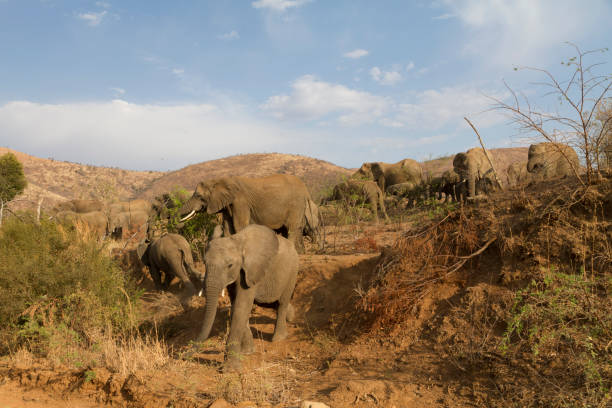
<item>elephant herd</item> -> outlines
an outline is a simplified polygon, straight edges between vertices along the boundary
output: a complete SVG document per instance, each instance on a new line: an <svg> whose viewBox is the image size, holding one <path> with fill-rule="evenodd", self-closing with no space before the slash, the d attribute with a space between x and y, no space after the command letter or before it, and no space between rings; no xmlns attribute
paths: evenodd
<svg viewBox="0 0 612 408"><path fill-rule="evenodd" d="M143 230L146 226L148 221L151 209L151 205L148 201L140 199L129 201L106 204L98 200L75 199L59 203L51 211L52 217L61 221L80 222L87 225L94 235L100 238L107 236L118 238L123 238L130 232Z"/></svg>
<svg viewBox="0 0 612 408"><path fill-rule="evenodd" d="M277 308L277 318L272 341L279 341L287 336L287 323L294 315L291 299L298 278L299 260L298 254L304 251L303 235L309 236L315 242L319 239L321 219L318 207L303 182L295 176L278 174L261 178L227 177L204 181L197 185L192 195L177 212L182 224L199 212L218 215L219 224L210 238L204 256L206 274L195 268L189 244L182 235L167 233L155 239L141 242L137 250L138 256L147 267L158 290L167 289L173 277L179 278L189 295L206 292L206 306L199 341L205 340L210 334L218 307L218 297L227 287L231 303L231 321L226 353L226 367L232 369L240 366L239 354L253 351L253 340L248 318L254 303ZM427 177L419 163L408 158L392 164L376 162L365 163L350 178L335 186L328 200L336 200L351 196L369 204L377 221L379 212L386 220L385 194L417 200L435 195L440 199L460 201L478 194L491 192L501 187L489 158L482 149L471 149L454 157L453 168L434 178ZM54 215L57 219L80 220L102 235L120 234L148 224L152 210L151 204L142 199L106 205L94 200L72 200L57 206ZM573 174L579 167L577 155L570 147L543 143L530 146L527 162L512 164L507 171L507 185L518 185L539 177L548 178Z"/></svg>
<svg viewBox="0 0 612 408"><path fill-rule="evenodd" d="M539 143L530 146L527 161L513 163L507 168L505 180L499 179L494 170L495 162L482 148L475 148L456 154L453 159L453 168L445 171L439 176L435 177L426 174L419 163L410 159L405 159L393 164L378 162L365 163L348 179L336 185L330 195L323 201L346 200L350 197L357 204L365 203L369 205L376 221L380 212L387 219L385 204L385 195L393 199L405 198L411 203L430 198L447 201L462 201L483 194L489 194L502 188L502 182L511 187L528 183L532 181L575 175L579 170L580 166L577 154L570 146L554 143Z"/></svg>

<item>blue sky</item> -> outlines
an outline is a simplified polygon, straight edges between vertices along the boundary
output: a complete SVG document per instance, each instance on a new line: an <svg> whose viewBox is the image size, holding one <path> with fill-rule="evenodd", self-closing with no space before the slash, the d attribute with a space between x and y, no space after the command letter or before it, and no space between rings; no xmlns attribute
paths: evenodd
<svg viewBox="0 0 612 408"><path fill-rule="evenodd" d="M275 152L300 154L327 160L345 167L358 167L363 161L397 161L408 156L420 160L465 150L477 141L462 117L467 116L477 125L489 147L520 145L515 131L499 113L489 111L491 101L487 96L507 98L502 80L538 101L534 74L513 71L514 66L538 66L563 77L561 61L574 55L573 49L563 43L570 40L586 50L611 46L612 1L604 0L577 1L571 0L437 0L433 1L381 0L191 0L169 1L153 0L0 0L0 145L42 157L133 169L173 170L194 163L240 153ZM595 56L601 61L610 61L610 53ZM610 73L610 63L601 68Z"/></svg>

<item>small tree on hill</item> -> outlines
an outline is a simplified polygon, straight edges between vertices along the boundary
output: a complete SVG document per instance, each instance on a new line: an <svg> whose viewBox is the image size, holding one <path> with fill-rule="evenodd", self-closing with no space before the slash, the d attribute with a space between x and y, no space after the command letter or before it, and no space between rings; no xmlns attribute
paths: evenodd
<svg viewBox="0 0 612 408"><path fill-rule="evenodd" d="M597 74L594 69L602 63L587 64L587 60L592 54L607 51L607 49L583 51L574 44L570 44L575 48L577 55L562 63L569 70L567 79L563 80L556 77L548 70L531 67L518 67L514 70L529 70L540 74L544 79L536 84L546 90L546 96L555 96L560 104L560 109L556 111L540 109L533 105L527 96L517 92L505 83L511 95L510 103L492 97L495 102L494 108L507 113L513 123L517 125L521 131L530 134L535 134L537 139L557 145L566 144L578 149L584 161L586 169L586 181L580 176L579 170L570 163L578 179L584 184L592 184L594 173L600 170L600 157L605 154L603 150L607 144L612 116L601 115L602 110L610 99L612 84L612 76L608 74ZM559 152L565 156L563 150L559 147Z"/></svg>
<svg viewBox="0 0 612 408"><path fill-rule="evenodd" d="M3 212L5 204L11 201L18 195L22 193L27 184L22 165L18 160L15 155L9 152L4 155L0 156L0 226L2 223Z"/></svg>

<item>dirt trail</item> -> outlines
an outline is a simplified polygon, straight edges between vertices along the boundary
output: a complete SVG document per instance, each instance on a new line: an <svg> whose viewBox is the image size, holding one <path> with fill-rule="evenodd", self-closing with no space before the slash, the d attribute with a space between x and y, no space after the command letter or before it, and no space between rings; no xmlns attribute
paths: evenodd
<svg viewBox="0 0 612 408"><path fill-rule="evenodd" d="M52 408L59 407L89 407L104 405L146 407L205 407L216 398L222 397L233 403L248 400L257 402L258 407L296 407L305 399L325 402L333 407L410 407L462 406L432 373L440 358L431 350L410 350L400 359L395 358L399 345L381 343L378 338L355 340L355 322L346 318L354 308L362 289L375 271L380 255L379 248L392 243L405 228L401 225L384 225L365 224L338 229L328 236L328 244L333 239L335 254L309 254L300 256L300 275L293 300L297 313L287 340L279 343L271 343L275 319L275 311L255 306L250 320L255 339L255 352L243 358L244 374L221 374L228 313L228 300L222 301L210 339L195 353L190 352L190 343L197 336L203 316L205 302L203 298L192 298L191 308L185 311L178 300L179 288L173 285L172 293L161 296L145 296L145 309L157 322L157 328L172 348L175 359L167 369L151 372L140 372L127 379L119 379L108 373L96 372L97 376L92 382L70 393L71 383L83 376L83 372L55 373L59 378L66 378L65 387L36 379L36 375L11 374L0 387L0 407Z"/></svg>

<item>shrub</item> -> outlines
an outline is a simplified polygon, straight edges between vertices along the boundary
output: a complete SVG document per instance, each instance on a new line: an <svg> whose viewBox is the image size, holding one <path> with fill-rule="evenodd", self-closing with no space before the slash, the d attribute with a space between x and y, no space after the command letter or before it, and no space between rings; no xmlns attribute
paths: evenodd
<svg viewBox="0 0 612 408"><path fill-rule="evenodd" d="M61 332L60 338L71 338L73 342L88 344L90 332L110 329L118 333L130 331L135 325L132 308L139 295L122 272L113 262L108 253L95 239L72 228L43 219L38 225L31 216L26 214L22 216L9 218L0 231L0 353L14 350L19 346L25 346L40 354L46 354L52 339Z"/></svg>

